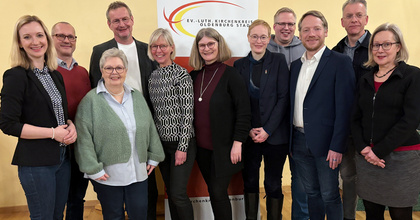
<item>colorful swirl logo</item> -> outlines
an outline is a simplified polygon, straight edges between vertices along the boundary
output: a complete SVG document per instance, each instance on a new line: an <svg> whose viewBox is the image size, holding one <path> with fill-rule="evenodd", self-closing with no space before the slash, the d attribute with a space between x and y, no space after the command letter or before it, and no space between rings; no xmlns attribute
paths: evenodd
<svg viewBox="0 0 420 220"><path fill-rule="evenodd" d="M177 34L179 35L178 31L186 35L191 37L195 37L196 36L190 33L182 26L181 22L183 21L183 17L188 11L201 7L202 4L215 4L213 3L220 4L229 5L241 8L243 8L243 7L233 3L224 1L196 1L198 2L193 2L185 4L175 9L169 16L169 17L166 16L165 9L163 9L163 14L165 19L169 24L170 28Z"/></svg>

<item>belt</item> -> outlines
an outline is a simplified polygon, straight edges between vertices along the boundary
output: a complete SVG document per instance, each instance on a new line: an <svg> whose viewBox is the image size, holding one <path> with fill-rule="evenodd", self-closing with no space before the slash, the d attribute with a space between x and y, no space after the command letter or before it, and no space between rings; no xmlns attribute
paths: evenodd
<svg viewBox="0 0 420 220"><path fill-rule="evenodd" d="M304 130L304 128L302 127L298 127L294 126L294 129L297 131L301 133L305 133Z"/></svg>

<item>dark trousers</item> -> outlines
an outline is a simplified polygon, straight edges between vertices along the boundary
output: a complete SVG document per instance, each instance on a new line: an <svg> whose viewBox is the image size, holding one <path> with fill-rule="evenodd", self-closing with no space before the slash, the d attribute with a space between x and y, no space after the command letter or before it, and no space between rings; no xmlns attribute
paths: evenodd
<svg viewBox="0 0 420 220"><path fill-rule="evenodd" d="M71 155L71 173L70 186L68 198L67 202L66 215L65 220L79 220L83 219L84 205L84 199L88 185L89 181L88 179L84 178L84 173L80 172L78 164L75 160L74 153L74 149L70 149Z"/></svg>
<svg viewBox="0 0 420 220"><path fill-rule="evenodd" d="M216 176L215 167L215 163L213 153L213 151L198 147L197 148L197 155L196 159L200 170L207 185L212 207L215 220L232 220L232 209L229 198L228 193L228 188L232 175L226 176Z"/></svg>
<svg viewBox="0 0 420 220"><path fill-rule="evenodd" d="M187 194L187 187L190 174L194 164L196 153L196 146L195 139L191 139L188 146L187 157L186 161L181 165L175 166L175 155L178 146L178 142L168 142L162 141L163 146L165 154L165 160L159 164L159 166L166 188L166 193L167 191L171 218L173 220L194 220L193 209L191 202Z"/></svg>
<svg viewBox="0 0 420 220"><path fill-rule="evenodd" d="M340 165L340 174L343 181L343 187L342 198L343 204L344 218L349 219L356 219L356 209L358 198L356 192L356 177L357 179L355 155L356 152L353 140L350 136L348 142L348 147L346 153L343 154L342 161Z"/></svg>
<svg viewBox="0 0 420 220"><path fill-rule="evenodd" d="M259 172L262 160L264 157L264 172L265 174L264 185L267 196L271 198L281 199L283 198L282 189L282 174L283 168L288 152L288 144L278 145L271 145L266 142L262 143L255 143L249 138L244 147L243 148L244 168L242 172L244 184L244 191L247 193L259 193Z"/></svg>
<svg viewBox="0 0 420 220"><path fill-rule="evenodd" d="M110 186L99 183L93 180L90 180L93 186L102 207L103 220L125 220L125 211L126 209L129 219L137 219L139 220L146 219L147 215L147 208L148 204L147 197L148 182L147 180L140 182L133 183L127 186Z"/></svg>
<svg viewBox="0 0 420 220"><path fill-rule="evenodd" d="M60 164L52 166L39 166L35 167L21 166L18 167L18 175L26 197L31 219L34 220L63 220L63 214L68 195L70 180L70 163L68 154L68 147L60 147Z"/></svg>
<svg viewBox="0 0 420 220"><path fill-rule="evenodd" d="M385 206L383 205L372 202L366 200L362 200L365 207L366 216L366 220L384 220L384 218ZM412 207L404 207L400 208L392 207L387 207L389 208L389 212L392 220L412 220Z"/></svg>
<svg viewBox="0 0 420 220"><path fill-rule="evenodd" d="M147 216L147 220L156 220L156 214L157 210L156 209L158 198L158 192L157 187L155 174L155 170L154 169L148 177L148 203Z"/></svg>

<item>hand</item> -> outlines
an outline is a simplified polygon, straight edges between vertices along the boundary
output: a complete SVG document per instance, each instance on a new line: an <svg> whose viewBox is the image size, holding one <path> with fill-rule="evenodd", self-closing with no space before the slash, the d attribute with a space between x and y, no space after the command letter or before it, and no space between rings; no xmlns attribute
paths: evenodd
<svg viewBox="0 0 420 220"><path fill-rule="evenodd" d="M64 137L66 137L69 133L69 131L65 129L69 126L67 125L61 125L54 128L54 140L58 141L56 142L64 143Z"/></svg>
<svg viewBox="0 0 420 220"><path fill-rule="evenodd" d="M75 142L77 138L77 134L75 125L74 124L71 120L68 120L68 125L66 129L66 130L70 132L64 137L64 143L67 145L69 145Z"/></svg>
<svg viewBox="0 0 420 220"><path fill-rule="evenodd" d="M374 165L378 166L382 168L385 168L385 161L383 159L379 159L372 150L373 149L369 146L366 146L361 152L361 153L365 158L366 161Z"/></svg>
<svg viewBox="0 0 420 220"><path fill-rule="evenodd" d="M329 167L334 170L336 168L337 168L340 163L341 163L342 159L342 154L331 150L329 150L326 161L329 161Z"/></svg>
<svg viewBox="0 0 420 220"><path fill-rule="evenodd" d="M105 181L109 178L109 175L105 173L104 175L94 180L98 180Z"/></svg>
<svg viewBox="0 0 420 220"><path fill-rule="evenodd" d="M185 152L177 150L175 153L175 166L181 165L186 161L187 157L187 152Z"/></svg>
<svg viewBox="0 0 420 220"><path fill-rule="evenodd" d="M253 128L252 131L253 129L256 135L254 139L253 137L253 141L256 143L262 143L266 141L269 136L269 134L261 127L259 128Z"/></svg>
<svg viewBox="0 0 420 220"><path fill-rule="evenodd" d="M150 175L153 170L155 169L155 166L151 165L148 164L146 168L148 172L147 174Z"/></svg>
<svg viewBox="0 0 420 220"><path fill-rule="evenodd" d="M255 130L254 128L249 131L249 135L254 142L254 139L257 135L258 134Z"/></svg>
<svg viewBox="0 0 420 220"><path fill-rule="evenodd" d="M241 161L242 147L242 143L238 141L234 141L231 151L231 160L232 164L236 164Z"/></svg>

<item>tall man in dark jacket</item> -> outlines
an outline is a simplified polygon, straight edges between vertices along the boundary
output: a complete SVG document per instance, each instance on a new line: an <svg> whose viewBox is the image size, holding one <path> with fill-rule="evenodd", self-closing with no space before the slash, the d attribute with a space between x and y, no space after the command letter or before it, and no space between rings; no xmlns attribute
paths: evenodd
<svg viewBox="0 0 420 220"><path fill-rule="evenodd" d="M364 29L365 25L368 23L367 4L365 0L347 0L343 5L342 11L343 15L340 22L347 32L347 36L342 39L332 50L348 55L352 60L355 73L356 81L358 81L361 76L371 70L363 65L368 59L368 52L369 42L371 35L368 31ZM355 184L356 180L355 149L352 141L350 137L347 151L344 155L340 169L341 177L343 181L343 199L344 219L355 219L357 201L356 188Z"/></svg>
<svg viewBox="0 0 420 220"><path fill-rule="evenodd" d="M117 1L110 4L106 13L108 26L114 32L114 38L101 44L95 46L91 55L90 68L90 78L92 88L96 87L98 82L101 78L101 72L99 66L99 60L105 50L115 47L123 50L128 60L128 69L125 83L141 92L150 106L151 106L148 89L148 80L151 73L157 67L147 56L148 45L133 38L132 34L132 30L134 23L134 19L130 9L124 2ZM156 206L158 194L156 184L155 173L154 171L149 175L148 182L149 189L148 194L148 220L156 220Z"/></svg>

